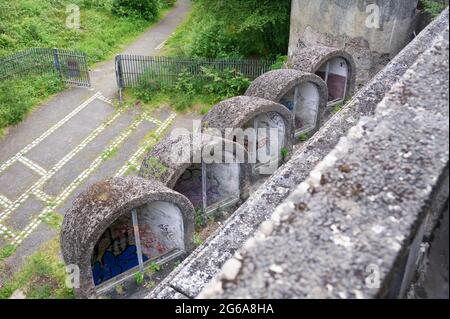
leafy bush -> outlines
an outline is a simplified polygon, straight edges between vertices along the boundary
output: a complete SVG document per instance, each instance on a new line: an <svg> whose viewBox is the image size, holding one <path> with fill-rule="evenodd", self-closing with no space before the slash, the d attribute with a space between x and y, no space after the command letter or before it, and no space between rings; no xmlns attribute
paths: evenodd
<svg viewBox="0 0 450 319"><path fill-rule="evenodd" d="M256 57L272 58L280 54L286 54L289 40L290 6L292 0L243 0L196 0L190 17L178 30L168 43L168 52L173 55L215 58L229 57L233 58Z"/></svg>
<svg viewBox="0 0 450 319"><path fill-rule="evenodd" d="M424 11L431 15L433 18L438 16L448 5L448 0L422 0L420 1L420 5L424 10Z"/></svg>
<svg viewBox="0 0 450 319"><path fill-rule="evenodd" d="M159 0L114 0L112 6L112 11L115 15L123 17L135 17L144 19L148 21L152 21L156 19L160 8L161 8L161 4Z"/></svg>
<svg viewBox="0 0 450 319"><path fill-rule="evenodd" d="M155 94L160 91L162 90L162 88L161 83L157 80L159 79L148 79L150 80L141 81L137 87L133 90L136 97L138 99L146 103L150 102Z"/></svg>
<svg viewBox="0 0 450 319"><path fill-rule="evenodd" d="M222 98L228 98L234 96L243 94L250 85L251 81L240 73L233 69L226 69L222 72L216 70L212 68L203 67L202 70L208 80L205 88L208 93L216 95Z"/></svg>
<svg viewBox="0 0 450 319"><path fill-rule="evenodd" d="M206 104L215 103L220 100L243 94L249 86L251 82L250 80L234 69L227 69L220 71L211 67L201 67L201 74L195 74L188 68L178 74L176 81L173 85L167 85L162 78L151 74L151 70L148 71L139 85L132 90L134 97L145 103L149 103L162 93L169 96L169 101L173 108L178 111L184 111L188 109L198 100L208 100ZM203 113L209 108L202 106Z"/></svg>
<svg viewBox="0 0 450 319"><path fill-rule="evenodd" d="M278 55L276 58L276 59L275 63L271 66L271 70L276 70L285 68L285 64L286 64L288 60L288 56L286 55Z"/></svg>

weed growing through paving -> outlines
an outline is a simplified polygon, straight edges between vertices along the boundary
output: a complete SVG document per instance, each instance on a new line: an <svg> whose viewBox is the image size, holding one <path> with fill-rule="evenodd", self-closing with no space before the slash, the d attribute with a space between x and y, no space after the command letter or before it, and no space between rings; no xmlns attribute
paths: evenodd
<svg viewBox="0 0 450 319"><path fill-rule="evenodd" d="M197 231L199 231L204 228L207 224L207 220L203 211L201 208L197 208L195 211L195 227Z"/></svg>
<svg viewBox="0 0 450 319"><path fill-rule="evenodd" d="M118 151L119 151L118 147L114 147L106 150L101 154L101 159L104 161L106 161L111 158L117 155Z"/></svg>
<svg viewBox="0 0 450 319"><path fill-rule="evenodd" d="M182 261L178 260L174 262L173 269L174 271L176 269L180 266L181 262Z"/></svg>
<svg viewBox="0 0 450 319"><path fill-rule="evenodd" d="M142 286L144 282L144 274L141 272L137 272L135 275L135 281L138 286Z"/></svg>
<svg viewBox="0 0 450 319"><path fill-rule="evenodd" d="M117 284L115 287L115 292L119 295L123 295L125 293L125 289L123 284Z"/></svg>
<svg viewBox="0 0 450 319"><path fill-rule="evenodd" d="M50 211L43 216L41 218L43 222L52 228L58 231L62 228L61 227L63 220L63 216L54 211Z"/></svg>
<svg viewBox="0 0 450 319"><path fill-rule="evenodd" d="M193 239L192 239L195 246L197 247L201 245L202 243L203 245L203 239L202 239L200 234L196 232L193 235Z"/></svg>
<svg viewBox="0 0 450 319"><path fill-rule="evenodd" d="M0 288L0 299L5 299L10 297L15 290L19 289L24 292L27 298L45 299L50 298L65 299L74 297L73 290L66 287L65 283L66 275L65 263L61 260L59 252L60 251L59 238L54 238L45 244L36 252L27 258L21 270L18 272Z"/></svg>
<svg viewBox="0 0 450 319"><path fill-rule="evenodd" d="M0 261L1 261L13 255L17 248L17 246L12 244L8 244L6 245L0 249Z"/></svg>
<svg viewBox="0 0 450 319"><path fill-rule="evenodd" d="M283 161L287 158L289 154L289 150L287 148L283 147L280 151L280 154Z"/></svg>
<svg viewBox="0 0 450 319"><path fill-rule="evenodd" d="M309 141L310 135L309 133L303 133L301 134L300 134L299 138L298 138L300 142L306 142L308 139Z"/></svg>

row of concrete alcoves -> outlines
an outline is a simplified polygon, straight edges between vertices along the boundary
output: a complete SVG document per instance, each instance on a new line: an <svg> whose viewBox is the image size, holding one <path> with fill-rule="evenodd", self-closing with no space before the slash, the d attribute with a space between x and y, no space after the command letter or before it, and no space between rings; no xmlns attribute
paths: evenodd
<svg viewBox="0 0 450 319"><path fill-rule="evenodd" d="M165 262L190 252L192 248L195 210L201 209L205 215L223 209L232 209L245 201L249 194L250 185L262 174L269 174L273 167L277 168L288 156L299 137L305 134L311 135L318 130L325 114L333 104L344 102L352 93L355 83L355 64L351 56L344 51L325 47L311 47L300 50L289 63L290 69L271 71L257 78L248 89L245 95L225 100L214 106L201 122L201 138L194 134L170 134L153 148L145 157L138 177L116 178L92 185L75 200L72 207L65 215L61 235L62 252L66 264L79 266L80 284L76 291L77 297L95 297L98 292L132 276L153 262ZM246 132L250 127L267 134L237 137L236 128ZM277 143L271 143L274 131ZM206 152L211 159L205 161ZM225 151L215 154L217 149Z"/></svg>

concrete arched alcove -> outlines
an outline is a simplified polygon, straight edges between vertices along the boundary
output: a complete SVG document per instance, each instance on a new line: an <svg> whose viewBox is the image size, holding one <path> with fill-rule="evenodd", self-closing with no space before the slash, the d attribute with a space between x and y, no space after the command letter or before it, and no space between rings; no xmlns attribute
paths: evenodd
<svg viewBox="0 0 450 319"><path fill-rule="evenodd" d="M61 247L64 260L67 265L77 266L79 271L79 286L75 288L76 296L82 298L95 298L98 293L109 286L131 277L141 269L153 262L163 262L173 259L191 251L193 247L191 243L194 229L194 208L187 198L156 181L133 177L126 177L102 181L91 186L76 198L71 209L65 215L61 232Z"/></svg>
<svg viewBox="0 0 450 319"><path fill-rule="evenodd" d="M288 65L296 70L315 74L321 77L327 85L328 91L328 105L333 105L344 101L353 94L355 88L356 74L356 65L354 59L350 54L343 50L331 47L320 46L304 47L296 51L290 59Z"/></svg>
<svg viewBox="0 0 450 319"><path fill-rule="evenodd" d="M293 147L294 130L294 116L286 107L278 103L258 97L246 96L238 96L221 102L214 106L206 115L202 121L202 127L203 131L209 131L216 130L222 134L226 139L234 141L244 146L248 152L254 175L264 174L269 175L273 173L279 165L281 161L287 159L282 156L288 156Z"/></svg>
<svg viewBox="0 0 450 319"><path fill-rule="evenodd" d="M311 134L317 131L320 127L323 114L327 105L328 96L328 92L326 84L319 76L291 69L283 69L267 72L254 80L244 95L258 97L273 101L281 104L288 108L295 116L295 136L297 137L306 133Z"/></svg>
<svg viewBox="0 0 450 319"><path fill-rule="evenodd" d="M233 206L248 198L251 166L247 162L247 152L242 146L220 137L203 134L177 134L173 131L151 149L145 157L142 163L139 175L144 178L151 178L156 179L188 198L196 209L202 209L206 214Z"/></svg>

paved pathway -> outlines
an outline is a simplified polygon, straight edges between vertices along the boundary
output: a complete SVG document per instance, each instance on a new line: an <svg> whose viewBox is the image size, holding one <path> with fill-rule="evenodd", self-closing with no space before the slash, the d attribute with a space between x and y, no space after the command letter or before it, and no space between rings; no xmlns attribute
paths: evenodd
<svg viewBox="0 0 450 319"><path fill-rule="evenodd" d="M17 246L15 253L4 261L4 267L0 273L0 286L3 279L19 269L24 259L35 251L41 244L58 234L58 229L51 226L58 214L62 214L69 208L74 197L88 185L105 178L133 173L139 165L140 158L152 145L157 137L162 135L176 120L176 115L169 110L163 109L150 114L143 114L133 109L117 109L113 107L111 100L117 92L114 70L114 61L110 60L99 65L91 71L92 89L73 88L66 90L46 103L19 125L11 129L9 133L0 143L0 250L8 244L13 244ZM173 32L189 11L189 0L179 0L176 6L165 18L122 52L147 55L156 55L164 42Z"/></svg>

